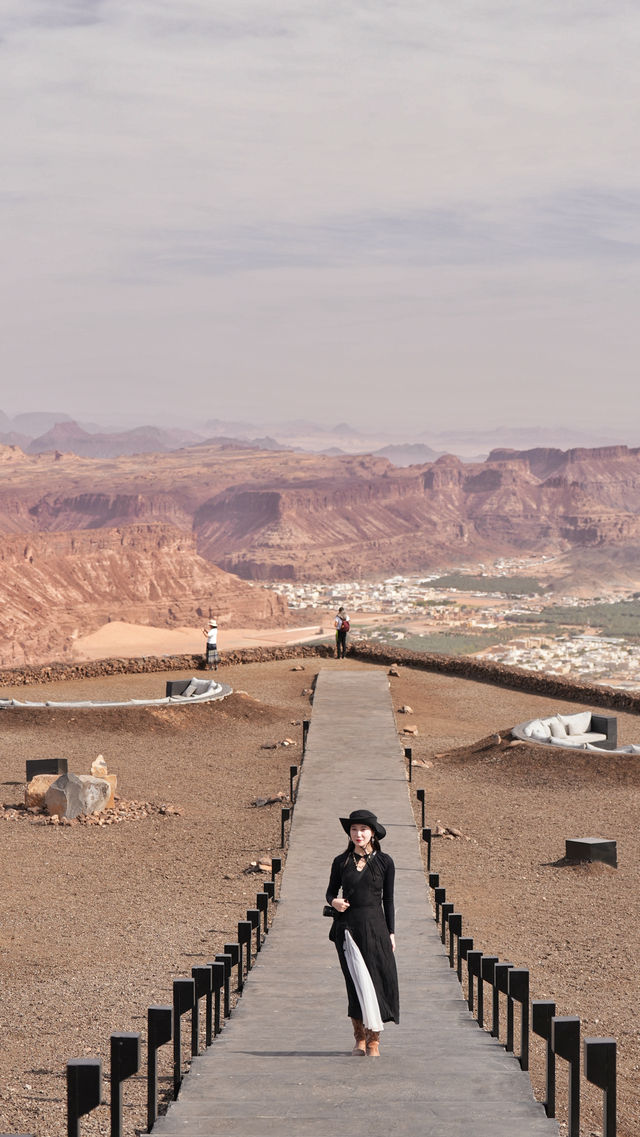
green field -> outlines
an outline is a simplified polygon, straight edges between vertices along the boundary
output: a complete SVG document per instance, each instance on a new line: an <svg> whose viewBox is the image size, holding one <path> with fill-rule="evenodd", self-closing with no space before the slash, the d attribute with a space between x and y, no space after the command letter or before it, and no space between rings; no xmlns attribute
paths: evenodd
<svg viewBox="0 0 640 1137"><path fill-rule="evenodd" d="M517 619L520 624L527 623L543 625L545 631L567 627L591 627L597 629L606 635L621 636L640 641L640 601L633 600L614 603L596 603L584 607L550 606L535 614L527 615L519 614Z"/></svg>
<svg viewBox="0 0 640 1137"><path fill-rule="evenodd" d="M474 633L451 632L431 633L424 635L414 635L408 634L400 641L386 635L374 637L380 642L411 651L455 655L473 654L491 646L508 642L522 634L523 629L514 625L513 628Z"/></svg>
<svg viewBox="0 0 640 1137"><path fill-rule="evenodd" d="M502 593L506 595L536 595L541 594L546 590L535 578L522 575L520 576L500 577L478 576L460 573L450 573L429 582L427 587L446 589L452 588L460 591L490 593Z"/></svg>

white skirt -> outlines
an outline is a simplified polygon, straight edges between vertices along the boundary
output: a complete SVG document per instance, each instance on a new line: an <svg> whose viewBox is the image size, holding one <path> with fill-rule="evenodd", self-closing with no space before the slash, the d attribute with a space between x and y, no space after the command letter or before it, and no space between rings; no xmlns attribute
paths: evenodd
<svg viewBox="0 0 640 1137"><path fill-rule="evenodd" d="M362 955L350 932L346 929L344 941L344 954L352 980L356 989L362 1012L364 1025L367 1029L378 1032L384 1029L380 1014L380 1010L374 985Z"/></svg>

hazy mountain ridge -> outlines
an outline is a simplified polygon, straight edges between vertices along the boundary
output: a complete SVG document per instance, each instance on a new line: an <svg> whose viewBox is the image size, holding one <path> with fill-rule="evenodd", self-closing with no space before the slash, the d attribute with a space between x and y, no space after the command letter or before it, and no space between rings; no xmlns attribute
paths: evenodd
<svg viewBox="0 0 640 1137"><path fill-rule="evenodd" d="M177 448L220 440L249 444L254 448L289 449L331 454L381 453L399 466L434 460L443 453L454 452L465 461L482 461L492 448L509 446L516 451L547 448L590 447L636 441L606 428L579 430L573 427L502 426L476 431L457 429L442 431L421 427L419 423L409 429L367 429L342 422L330 427L304 420L288 420L276 422L191 418L179 414L173 419L155 420L150 408L150 422L141 422L137 416L114 410L110 421L94 422L78 421L66 412L42 411L20 414L11 418L0 410L0 444L16 444L32 454L57 449L97 458L138 453L166 452Z"/></svg>

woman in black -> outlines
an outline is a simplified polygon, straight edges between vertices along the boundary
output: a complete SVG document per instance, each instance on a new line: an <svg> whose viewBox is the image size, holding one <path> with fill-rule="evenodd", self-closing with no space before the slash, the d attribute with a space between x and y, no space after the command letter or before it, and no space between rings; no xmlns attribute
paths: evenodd
<svg viewBox="0 0 640 1137"><path fill-rule="evenodd" d="M350 838L347 850L333 860L326 899L336 912L331 937L335 942L347 989L349 1016L352 1020L355 1038L354 1055L379 1056L379 1036L385 1022L399 1022L399 1004L394 931L394 887L395 867L392 858L380 850L380 842L387 833L372 812L360 809L339 820Z"/></svg>

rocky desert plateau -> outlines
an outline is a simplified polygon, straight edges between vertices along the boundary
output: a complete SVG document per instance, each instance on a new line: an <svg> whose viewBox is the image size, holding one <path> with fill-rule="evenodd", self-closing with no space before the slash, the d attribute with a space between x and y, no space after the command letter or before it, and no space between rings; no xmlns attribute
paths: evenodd
<svg viewBox="0 0 640 1137"><path fill-rule="evenodd" d="M65 1063L71 1057L102 1057L107 1077L109 1034L123 1029L146 1034L146 1006L171 1001L171 980L222 950L270 873L247 869L279 851L280 805L252 805L289 792L289 763L300 761L301 719L313 714L310 694L318 670L382 666L354 656L342 661L292 648L288 658L223 664L217 674L235 693L220 703L188 707L27 710L4 717L0 833L5 871L0 878L0 903L5 914L0 932L2 1062L0 1081L0 1131L62 1137L65 1126ZM414 763L411 790L417 825L421 822L415 790L425 789L428 825L457 836L433 838L433 863L477 948L531 970L531 998L553 999L558 1014L579 1015L583 1034L617 1038L619 1137L636 1137L639 1108L640 1036L636 1020L637 984L634 967L640 912L638 895L640 759L572 753L571 762L538 745L509 746L508 726L531 716L600 705L569 688L529 691L401 665L388 679L401 743L409 726ZM112 822L55 824L21 810L26 757L65 753L73 770L88 769L99 753L118 778L119 808ZM29 696L34 699L155 697L175 671L64 681L33 682ZM618 841L618 867L564 864L565 837L595 831ZM125 1132L144 1132L146 1082L142 1073L126 1085ZM583 1084L581 1137L601 1133L602 1094ZM531 1078L539 1100L545 1095L543 1042L532 1036ZM83 1120L82 1133L95 1136L109 1132L108 1105ZM638 714L618 713L619 739L626 744L640 737ZM567 1078L559 1063L557 1101L562 1133L566 1134ZM160 1094L165 1101L171 1087L171 1047L160 1054ZM336 1046L350 1050L349 1023L336 1021ZM318 866L318 912L326 885L325 868ZM24 686L3 688L21 699ZM384 799L370 804L384 817ZM594 695L606 707L606 692Z"/></svg>
<svg viewBox="0 0 640 1137"><path fill-rule="evenodd" d="M199 628L212 611L222 628L283 627L292 621L284 598L259 582L356 579L532 552L561 553L570 558L591 554L590 576L634 578L640 544L640 450L624 446L578 449L493 450L485 461L464 463L453 455L403 468L375 455L329 455L262 449L228 441L194 445L167 452L92 459L57 450L28 455L16 445L0 447L0 666L73 657L74 642L113 621L169 628Z"/></svg>
<svg viewBox="0 0 640 1137"><path fill-rule="evenodd" d="M64 1061L72 1056L104 1054L110 1030L143 1030L147 1004L168 1001L172 976L218 952L262 883L261 874L245 872L250 862L278 851L279 807L254 808L254 799L287 792L289 763L299 754L301 722L311 711L313 680L319 667L389 666L385 654L354 654L338 664L323 647L286 648L289 639L318 638L309 610L293 612L285 596L296 583L362 580L545 555L553 563L543 587L592 596L617 584L630 595L640 584L640 449L617 446L572 449L493 450L484 460L462 462L455 454L400 468L383 455L302 453L225 440L191 444L154 453L90 457L58 449L28 454L16 444L0 446L0 674L3 697L55 699L157 695L167 677L157 656L174 655L170 677L180 676L178 658L202 650L202 627L214 613L230 649L260 643L281 646L224 652L217 677L235 690L222 704L101 711L2 713L0 838L5 872L0 883L3 1060L0 1081L0 1130L58 1137L64 1132ZM549 679L528 676L493 663L494 672L413 667L406 655L391 686L395 709L413 708L397 718L400 736L410 727L415 787L427 790L430 819L463 835L435 842L436 865L479 947L531 969L533 998L555 998L559 1013L581 1015L585 1033L618 1038L620 1137L637 1133L640 1039L635 1018L637 983L632 974L638 930L638 773L635 757L575 759L569 766L536 745L507 749L508 727L551 708L618 707L621 742L640 742L640 727L633 696ZM99 753L119 776L120 820L104 826L43 824L20 808L26 758L64 754L77 770L88 770ZM620 867L563 865L564 837L593 830L618 839ZM590 1090L585 1097L581 1137L601 1132L601 1097ZM136 1079L127 1108L130 1131L142 1132L144 1083ZM121 657L78 678L77 660ZM534 1042L531 1078L541 1097L541 1046ZM83 1125L83 1134L107 1132L104 1108ZM559 1083L559 1116L566 1122L566 1087Z"/></svg>

